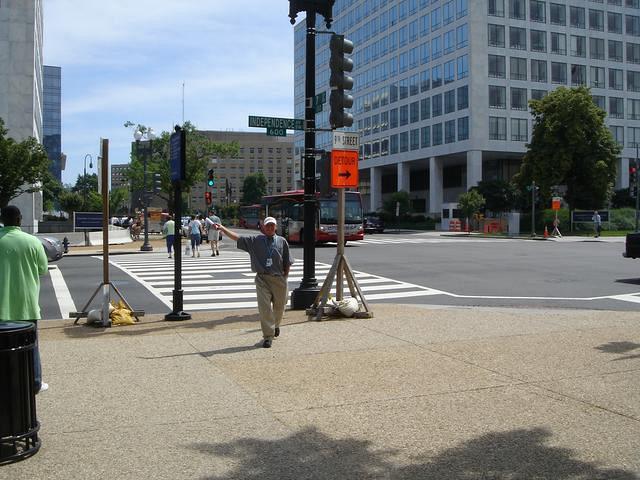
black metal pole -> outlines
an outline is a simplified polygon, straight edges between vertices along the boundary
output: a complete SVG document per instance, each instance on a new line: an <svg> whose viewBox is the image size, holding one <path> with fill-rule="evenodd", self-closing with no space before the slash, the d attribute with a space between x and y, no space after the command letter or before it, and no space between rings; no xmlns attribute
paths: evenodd
<svg viewBox="0 0 640 480"><path fill-rule="evenodd" d="M305 143L304 166L304 214L303 237L304 246L303 259L303 276L300 286L292 292L291 299L292 309L297 310L306 309L312 305L320 290L315 275L315 218L316 208L315 185L315 112L313 106L313 99L315 95L315 64L316 12L309 9L306 13L306 42L305 95Z"/></svg>
<svg viewBox="0 0 640 480"><path fill-rule="evenodd" d="M636 142L636 166L635 164L636 169L635 176L635 201L636 199L635 206L635 231L638 232L639 230L639 220L640 200L639 189L640 175L638 171L639 161L639 151L638 153L639 146Z"/></svg>
<svg viewBox="0 0 640 480"><path fill-rule="evenodd" d="M536 236L535 227L535 187L536 189L535 181L532 181L531 189L532 193L532 198L531 196L532 204L531 225L531 236Z"/></svg>
<svg viewBox="0 0 640 480"><path fill-rule="evenodd" d="M143 173L143 185L144 217L144 240L143 244L140 249L142 251L153 251L153 247L150 245L148 235L149 224L148 219L148 202L149 200L147 186L147 159L148 155L146 153L144 156ZM152 155L152 139L149 140L149 146Z"/></svg>
<svg viewBox="0 0 640 480"><path fill-rule="evenodd" d="M180 180L174 180L173 184L174 198L174 218L175 222L173 251L174 249L174 279L173 302L173 310L165 316L165 320L173 321L186 320L191 319L191 315L183 311L183 295L181 270L182 260L181 240L182 230L182 199L181 188L182 184ZM182 135L181 142L181 155L184 155L184 148L185 144L184 137L184 132L176 126L176 130ZM182 158L182 165L184 168L184 162Z"/></svg>

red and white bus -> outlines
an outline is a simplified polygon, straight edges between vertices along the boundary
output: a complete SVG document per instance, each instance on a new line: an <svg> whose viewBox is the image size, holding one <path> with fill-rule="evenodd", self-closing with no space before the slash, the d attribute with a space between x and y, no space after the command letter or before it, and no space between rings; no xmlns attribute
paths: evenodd
<svg viewBox="0 0 640 480"><path fill-rule="evenodd" d="M278 220L278 229L277 233L293 243L297 242L302 243L303 239L304 217L304 190L294 190L263 197L262 203L265 208L265 216L272 216ZM338 214L336 193L326 196L316 193L316 243L337 242L337 224ZM364 239L362 200L360 193L356 191L345 191L345 241L355 241Z"/></svg>
<svg viewBox="0 0 640 480"><path fill-rule="evenodd" d="M257 229L262 218L264 217L262 212L263 208L261 204L253 204L255 205L243 206L239 206L239 226L242 228L246 228Z"/></svg>

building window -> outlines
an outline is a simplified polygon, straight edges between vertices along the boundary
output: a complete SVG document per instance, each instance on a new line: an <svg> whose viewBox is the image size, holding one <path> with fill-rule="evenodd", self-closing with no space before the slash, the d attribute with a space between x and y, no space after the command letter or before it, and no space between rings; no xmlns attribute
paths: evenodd
<svg viewBox="0 0 640 480"><path fill-rule="evenodd" d="M620 118L620 119L624 118L624 107L623 98L613 97L609 97L609 116L612 118Z"/></svg>
<svg viewBox="0 0 640 480"><path fill-rule="evenodd" d="M633 120L640 120L640 99L627 99L627 118Z"/></svg>
<svg viewBox="0 0 640 480"><path fill-rule="evenodd" d="M505 47L505 28L503 25L499 25L489 24L488 27L488 45L495 47Z"/></svg>
<svg viewBox="0 0 640 480"><path fill-rule="evenodd" d="M506 88L501 86L495 86L489 85L489 107L493 108L506 109Z"/></svg>
<svg viewBox="0 0 640 480"><path fill-rule="evenodd" d="M409 117L410 123L415 123L419 121L419 103L417 100L416 102L412 102L409 107Z"/></svg>
<svg viewBox="0 0 640 480"><path fill-rule="evenodd" d="M490 78L506 78L506 61L504 56L501 56L489 54L488 57L488 70Z"/></svg>
<svg viewBox="0 0 640 480"><path fill-rule="evenodd" d="M502 117L489 117L489 140L507 140L506 131L506 118Z"/></svg>
<svg viewBox="0 0 640 480"><path fill-rule="evenodd" d="M526 142L528 139L528 121L525 119L511 118L511 140L513 141Z"/></svg>
<svg viewBox="0 0 640 480"><path fill-rule="evenodd" d="M589 29L597 31L604 31L604 11L600 10L589 9Z"/></svg>
<svg viewBox="0 0 640 480"><path fill-rule="evenodd" d="M606 96L592 95L592 99L595 104L601 109L606 112Z"/></svg>
<svg viewBox="0 0 640 480"><path fill-rule="evenodd" d="M466 23L457 27L456 32L456 49L460 49L468 46L468 24Z"/></svg>
<svg viewBox="0 0 640 480"><path fill-rule="evenodd" d="M537 52L547 52L546 37L546 31L535 30L531 29L530 32L530 36L531 50Z"/></svg>
<svg viewBox="0 0 640 480"><path fill-rule="evenodd" d="M633 148L634 148L640 145L640 128L636 127L628 127L627 132L627 139L628 141L627 146Z"/></svg>
<svg viewBox="0 0 640 480"><path fill-rule="evenodd" d="M526 29L518 27L509 27L510 39L510 48L520 50L526 50Z"/></svg>
<svg viewBox="0 0 640 480"><path fill-rule="evenodd" d="M567 84L567 66L563 63L551 62L551 82L557 84Z"/></svg>
<svg viewBox="0 0 640 480"><path fill-rule="evenodd" d="M408 105L404 105L400 107L400 121L399 125L402 126L407 125L409 121L408 109Z"/></svg>
<svg viewBox="0 0 640 480"><path fill-rule="evenodd" d="M468 59L468 55L465 54L457 58L457 79L459 80L467 77L469 73Z"/></svg>
<svg viewBox="0 0 640 480"><path fill-rule="evenodd" d="M468 107L468 86L464 85L466 86L460 87L457 90L457 109L460 110L467 109Z"/></svg>
<svg viewBox="0 0 640 480"><path fill-rule="evenodd" d="M431 128L428 126L421 128L421 148L426 148L431 146Z"/></svg>
<svg viewBox="0 0 640 480"><path fill-rule="evenodd" d="M446 114L454 112L456 109L456 105L455 88L454 90L450 90L444 93L444 113Z"/></svg>
<svg viewBox="0 0 640 480"><path fill-rule="evenodd" d="M510 78L513 80L527 80L527 60L524 58L510 57Z"/></svg>
<svg viewBox="0 0 640 480"><path fill-rule="evenodd" d="M585 9L581 7L570 6L570 26L577 28L585 28Z"/></svg>
<svg viewBox="0 0 640 480"><path fill-rule="evenodd" d="M423 92L428 91L430 88L430 69L425 69L427 70L422 71L420 75L420 91Z"/></svg>
<svg viewBox="0 0 640 480"><path fill-rule="evenodd" d="M437 94L432 97L432 117L437 117L442 115L442 94Z"/></svg>
<svg viewBox="0 0 640 480"><path fill-rule="evenodd" d="M389 150L390 154L397 154L399 149L398 140L398 136L399 135L395 134L390 136L390 145Z"/></svg>
<svg viewBox="0 0 640 480"><path fill-rule="evenodd" d="M398 126L399 120L398 113L398 109L392 109L389 111L390 127L391 129L399 127Z"/></svg>
<svg viewBox="0 0 640 480"><path fill-rule="evenodd" d="M488 0L488 15L493 16L504 17L505 13L504 6L504 0Z"/></svg>
<svg viewBox="0 0 640 480"><path fill-rule="evenodd" d="M566 6L562 4L550 3L550 23L554 25L562 25L562 26L566 25Z"/></svg>
<svg viewBox="0 0 640 480"><path fill-rule="evenodd" d="M632 71L627 71L627 90L634 92L640 92L640 72Z"/></svg>
<svg viewBox="0 0 640 480"><path fill-rule="evenodd" d="M626 34L634 36L640 36L640 16L625 15L626 30Z"/></svg>
<svg viewBox="0 0 640 480"><path fill-rule="evenodd" d="M625 6L638 9L640 8L640 0L626 0Z"/></svg>
<svg viewBox="0 0 640 480"><path fill-rule="evenodd" d="M437 65L432 68L431 77L432 75L432 88L436 88L441 86L442 84L442 67L441 65Z"/></svg>
<svg viewBox="0 0 640 480"><path fill-rule="evenodd" d="M582 36L577 36L573 35L570 37L571 45L571 55L577 57L586 57L586 37Z"/></svg>
<svg viewBox="0 0 640 480"><path fill-rule="evenodd" d="M608 40L608 59L612 61L623 62L623 45L621 41L612 40Z"/></svg>
<svg viewBox="0 0 640 480"><path fill-rule="evenodd" d="M566 55L566 35L554 32L551 32L551 53L563 55Z"/></svg>
<svg viewBox="0 0 640 480"><path fill-rule="evenodd" d="M622 15L618 13L612 12L607 12L607 29L609 33L622 34Z"/></svg>
<svg viewBox="0 0 640 480"><path fill-rule="evenodd" d="M527 110L527 90L524 88L520 88L510 87L511 101L511 110Z"/></svg>
<svg viewBox="0 0 640 480"><path fill-rule="evenodd" d="M622 147L624 144L624 127L620 126L609 126L613 139Z"/></svg>
<svg viewBox="0 0 640 480"><path fill-rule="evenodd" d="M406 152L409 150L409 132L404 131L406 132L401 132L399 135L400 151L401 153Z"/></svg>
<svg viewBox="0 0 640 480"><path fill-rule="evenodd" d="M572 85L586 85L586 65L571 64L571 81Z"/></svg>
<svg viewBox="0 0 640 480"><path fill-rule="evenodd" d="M629 63L640 64L640 44L628 42L626 44L626 61Z"/></svg>
<svg viewBox="0 0 640 480"><path fill-rule="evenodd" d="M421 99L420 104L421 116L421 120L425 120L430 118L431 114L430 115L431 108L430 110L431 102L429 97L428 97L426 98Z"/></svg>
<svg viewBox="0 0 640 480"><path fill-rule="evenodd" d="M462 17L467 15L468 11L468 0L456 0L456 12L457 18L462 18Z"/></svg>
<svg viewBox="0 0 640 480"><path fill-rule="evenodd" d="M594 59L603 60L605 59L605 44L604 39L589 37L590 47L590 58Z"/></svg>
<svg viewBox="0 0 640 480"><path fill-rule="evenodd" d="M440 123L432 126L432 142L433 146L441 145L442 143L443 135L442 128L442 124Z"/></svg>
<svg viewBox="0 0 640 480"><path fill-rule="evenodd" d="M467 117L457 118L458 128L457 126L458 134L458 141L461 141L469 139L469 118Z"/></svg>
<svg viewBox="0 0 640 480"><path fill-rule="evenodd" d="M590 69L590 86L596 88L606 88L605 71L604 67L595 67L591 66Z"/></svg>
<svg viewBox="0 0 640 480"><path fill-rule="evenodd" d="M410 133L410 150L418 150L420 147L420 129L412 129Z"/></svg>
<svg viewBox="0 0 640 480"><path fill-rule="evenodd" d="M455 79L455 62L456 61L452 60L444 63L444 83L445 85L451 83L456 80Z"/></svg>
<svg viewBox="0 0 640 480"><path fill-rule="evenodd" d="M509 0L509 17L515 19L525 20L526 18L525 7L525 0Z"/></svg>
<svg viewBox="0 0 640 480"><path fill-rule="evenodd" d="M446 144L450 143L454 143L456 139L456 120L450 120L445 122L444 126L444 130L445 138L444 140Z"/></svg>
<svg viewBox="0 0 640 480"><path fill-rule="evenodd" d="M531 99L534 100L541 100L546 96L547 92L546 90L532 89L531 92Z"/></svg>
<svg viewBox="0 0 640 480"><path fill-rule="evenodd" d="M531 81L536 82L542 82L547 83L547 62L543 60L539 60L531 59Z"/></svg>
<svg viewBox="0 0 640 480"><path fill-rule="evenodd" d="M530 0L530 21L537 22L546 23L546 4L544 1L536 0Z"/></svg>
<svg viewBox="0 0 640 480"><path fill-rule="evenodd" d="M624 87L623 82L623 71L619 69L609 69L608 73L609 75L609 88L615 90L623 90Z"/></svg>

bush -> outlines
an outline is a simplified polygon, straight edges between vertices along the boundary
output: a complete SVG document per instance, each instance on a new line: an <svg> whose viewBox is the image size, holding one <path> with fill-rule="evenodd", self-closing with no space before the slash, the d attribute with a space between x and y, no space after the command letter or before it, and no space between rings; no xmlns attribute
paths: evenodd
<svg viewBox="0 0 640 480"><path fill-rule="evenodd" d="M631 208L619 208L621 209L610 210L610 230L631 230L635 229L635 209ZM603 222L603 229L609 229L607 222Z"/></svg>

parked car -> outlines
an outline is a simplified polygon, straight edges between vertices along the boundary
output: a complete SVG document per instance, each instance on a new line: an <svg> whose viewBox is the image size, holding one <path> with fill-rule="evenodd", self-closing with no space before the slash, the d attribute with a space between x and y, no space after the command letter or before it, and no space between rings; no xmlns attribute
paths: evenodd
<svg viewBox="0 0 640 480"><path fill-rule="evenodd" d="M364 229L365 233L383 233L385 226L383 221L379 217L375 216L365 216L364 221Z"/></svg>
<svg viewBox="0 0 640 480"><path fill-rule="evenodd" d="M62 242L58 239L54 237L38 237L42 243L49 262L53 262L59 260L63 255L64 250Z"/></svg>

